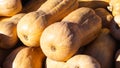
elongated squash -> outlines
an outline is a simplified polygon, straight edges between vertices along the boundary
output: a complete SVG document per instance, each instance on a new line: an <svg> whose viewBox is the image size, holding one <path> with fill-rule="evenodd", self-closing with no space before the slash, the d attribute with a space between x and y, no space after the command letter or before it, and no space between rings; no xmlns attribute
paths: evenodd
<svg viewBox="0 0 120 68"><path fill-rule="evenodd" d="M72 12L64 18L63 18L61 22L57 22L50 25L46 28L45 29L42 34L40 40L40 45L42 50L47 57L54 60L61 61L66 61L75 54L78 49L83 46L84 46L89 43L97 37L101 29L101 21L100 17L95 14L94 10L93 10L89 8L84 7L82 8L76 9L76 10Z"/></svg>
<svg viewBox="0 0 120 68"><path fill-rule="evenodd" d="M78 1L76 0L48 0L43 4L42 4L40 8L36 11L35 12L31 12L25 15L19 22L17 26L17 32L18 36L23 43L27 46L38 47L40 43L39 43L41 35L44 29L49 25L55 22L60 20L68 14L77 8L78 8Z"/></svg>

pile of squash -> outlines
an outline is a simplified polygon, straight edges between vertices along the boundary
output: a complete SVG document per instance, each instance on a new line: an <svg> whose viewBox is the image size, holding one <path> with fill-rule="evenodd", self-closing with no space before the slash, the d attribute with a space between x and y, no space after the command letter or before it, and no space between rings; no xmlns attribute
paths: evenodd
<svg viewBox="0 0 120 68"><path fill-rule="evenodd" d="M120 1L118 0L0 0L0 68L120 68L120 35Z"/></svg>

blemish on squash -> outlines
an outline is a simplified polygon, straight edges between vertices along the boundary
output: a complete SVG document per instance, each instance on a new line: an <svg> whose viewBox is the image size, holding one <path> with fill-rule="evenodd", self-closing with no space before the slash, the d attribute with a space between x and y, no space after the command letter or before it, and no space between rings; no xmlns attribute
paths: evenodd
<svg viewBox="0 0 120 68"><path fill-rule="evenodd" d="M75 68L79 68L79 66L75 66Z"/></svg>
<svg viewBox="0 0 120 68"><path fill-rule="evenodd" d="M27 40L28 40L28 36L27 35L23 35L24 39Z"/></svg>
<svg viewBox="0 0 120 68"><path fill-rule="evenodd" d="M55 46L51 46L51 51L55 52L56 50Z"/></svg>

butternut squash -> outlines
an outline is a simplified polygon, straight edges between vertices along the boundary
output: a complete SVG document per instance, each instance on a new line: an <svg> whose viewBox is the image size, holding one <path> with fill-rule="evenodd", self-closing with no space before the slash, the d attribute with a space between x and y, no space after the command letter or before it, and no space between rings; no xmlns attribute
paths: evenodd
<svg viewBox="0 0 120 68"><path fill-rule="evenodd" d="M48 0L43 4L42 4L40 8L36 11L35 12L31 12L25 15L19 22L17 26L17 33L20 40L27 46L35 47L39 47L40 45L40 43L39 43L41 35L44 29L49 25L55 22L60 20L68 14L77 8L78 8L78 1L76 0Z"/></svg>
<svg viewBox="0 0 120 68"><path fill-rule="evenodd" d="M0 0L0 16L12 16L16 14L22 10L22 7L21 0Z"/></svg>
<svg viewBox="0 0 120 68"><path fill-rule="evenodd" d="M20 19L24 16L24 13L19 14L15 15L10 18L9 19L0 21L0 48L9 49L13 47L14 47L18 40L16 29L17 24Z"/></svg>
<svg viewBox="0 0 120 68"><path fill-rule="evenodd" d="M61 61L66 61L75 54L78 49L83 46L84 46L89 43L97 37L100 31L101 27L101 21L100 17L95 14L94 10L91 10L93 9L82 7L84 8L80 8L75 10L69 14L64 18L63 18L61 22L57 22L50 25L46 28L45 29L42 34L40 40L40 45L42 50L47 57L54 60Z"/></svg>
<svg viewBox="0 0 120 68"><path fill-rule="evenodd" d="M16 56L19 52L21 50L24 48L27 48L25 46L21 45L21 46L16 48L5 58L3 63L2 68L12 68L12 65L14 60Z"/></svg>
<svg viewBox="0 0 120 68"><path fill-rule="evenodd" d="M70 58L66 63L63 68L101 68L101 67L98 61L94 58L88 55L81 54L77 54L79 55L76 55Z"/></svg>
<svg viewBox="0 0 120 68"><path fill-rule="evenodd" d="M104 28L103 30L102 28L100 35L95 39L97 40L94 40L91 44L87 45L87 48L85 50L85 54L89 55L93 57L97 60L98 60L99 64L100 62L101 68L113 68L114 56L114 55L116 48L116 43L114 39L110 36L110 32L109 29Z"/></svg>
<svg viewBox="0 0 120 68"><path fill-rule="evenodd" d="M21 49L17 54L13 61L12 66L12 68L42 68L43 62L43 61L45 57L44 55L39 47L36 48L32 47L34 48L28 47Z"/></svg>
<svg viewBox="0 0 120 68"><path fill-rule="evenodd" d="M80 41L80 46L88 44L90 42L97 37L100 32L100 31L102 27L102 22L101 18L97 15L93 9L85 7L80 7L82 8L76 9L76 10L72 12L61 20L64 22L68 22L78 24L80 33L81 33L80 36L82 38L79 38L81 42ZM85 37L86 35L87 37L88 38ZM86 38L83 38L84 37Z"/></svg>

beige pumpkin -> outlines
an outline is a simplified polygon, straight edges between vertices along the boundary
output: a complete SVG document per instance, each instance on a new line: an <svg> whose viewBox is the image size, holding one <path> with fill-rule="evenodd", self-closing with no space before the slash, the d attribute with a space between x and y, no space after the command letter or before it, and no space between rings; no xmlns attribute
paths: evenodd
<svg viewBox="0 0 120 68"><path fill-rule="evenodd" d="M46 68L63 68L63 67L65 64L65 62L56 61L49 58L47 58L46 61Z"/></svg>
<svg viewBox="0 0 120 68"><path fill-rule="evenodd" d="M14 59L13 63L12 64L12 68L42 68L43 62L43 61L45 58L45 57L40 48L39 47L35 48L27 47L25 48L24 48L19 51Z"/></svg>
<svg viewBox="0 0 120 68"><path fill-rule="evenodd" d="M97 60L99 60L97 61L101 64L101 68L113 68L113 63L114 55L116 48L116 43L114 39L110 36L110 32L109 29L104 28L103 30L102 28L100 35L95 39L97 40L94 40L91 44L87 45L87 46L85 50L85 54L89 55L93 57Z"/></svg>
<svg viewBox="0 0 120 68"><path fill-rule="evenodd" d="M64 67L61 68L101 68L101 67L98 61L94 58L88 55L81 54L77 54L79 55L76 55L72 57L68 60L64 66Z"/></svg>
<svg viewBox="0 0 120 68"><path fill-rule="evenodd" d="M43 31L47 26L55 22L60 20L72 11L78 7L78 3L77 0L47 0L46 2L42 4L40 8L36 11L35 12L31 12L25 15L19 22L17 26L17 33L20 40L27 46L36 47L40 46L39 44L40 38Z"/></svg>
<svg viewBox="0 0 120 68"><path fill-rule="evenodd" d="M22 7L21 0L0 0L0 16L12 16L16 14L22 10Z"/></svg>
<svg viewBox="0 0 120 68"><path fill-rule="evenodd" d="M14 47L18 40L16 29L17 24L20 19L26 14L22 13L20 14L18 14L13 16L9 19L0 21L0 48L9 49L13 47Z"/></svg>

